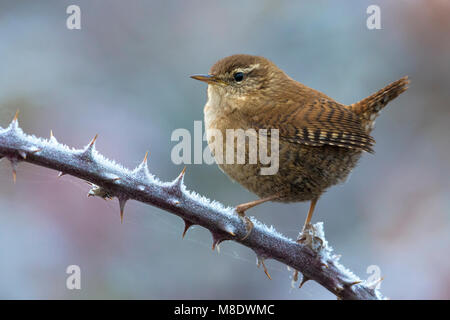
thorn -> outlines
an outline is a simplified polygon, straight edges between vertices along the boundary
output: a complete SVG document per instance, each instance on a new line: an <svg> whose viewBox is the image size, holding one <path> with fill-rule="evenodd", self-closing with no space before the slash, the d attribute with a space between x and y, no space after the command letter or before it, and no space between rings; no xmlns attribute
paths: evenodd
<svg viewBox="0 0 450 320"><path fill-rule="evenodd" d="M140 175L144 178L146 178L149 174L147 161L148 155L148 151L147 151L142 162L136 168L134 171L135 174Z"/></svg>
<svg viewBox="0 0 450 320"><path fill-rule="evenodd" d="M120 196L119 198L118 196L119 201L120 211L121 224L123 223L124 209L126 202L128 199L124 197Z"/></svg>
<svg viewBox="0 0 450 320"><path fill-rule="evenodd" d="M36 150L29 152L32 154L34 154L42 151L42 149L36 149Z"/></svg>
<svg viewBox="0 0 450 320"><path fill-rule="evenodd" d="M14 157L15 158L9 157L7 158L11 161L10 162L12 169L13 181L15 185L16 182L17 174L16 170L17 168L18 160Z"/></svg>
<svg viewBox="0 0 450 320"><path fill-rule="evenodd" d="M230 234L230 235L234 237L235 236L237 235L232 231L228 230L225 231Z"/></svg>
<svg viewBox="0 0 450 320"><path fill-rule="evenodd" d="M182 184L184 180L184 176L186 171L186 166L185 166L177 178L177 182L178 181L180 185Z"/></svg>
<svg viewBox="0 0 450 320"><path fill-rule="evenodd" d="M302 280L299 286L299 289L302 288L302 287L307 281L312 280L304 275L302 276Z"/></svg>
<svg viewBox="0 0 450 320"><path fill-rule="evenodd" d="M292 279L291 282L291 288L293 289L295 288L295 284L298 280L298 273L299 273L296 269L293 273ZM288 266L288 271L292 271L291 270Z"/></svg>
<svg viewBox="0 0 450 320"><path fill-rule="evenodd" d="M85 148L82 152L82 154L81 154L83 157L92 158L93 154L93 152L95 149L95 143L98 137L98 134L95 135L95 136Z"/></svg>
<svg viewBox="0 0 450 320"><path fill-rule="evenodd" d="M233 237L237 236L236 235L234 231L235 230L232 225L228 224L225 224L221 229L225 231L227 233Z"/></svg>
<svg viewBox="0 0 450 320"><path fill-rule="evenodd" d="M257 256L257 265L259 268L262 264L265 273L266 275L269 279L269 280L273 280L272 279L265 265L264 261L265 259L259 256Z"/></svg>
<svg viewBox="0 0 450 320"><path fill-rule="evenodd" d="M50 141L56 143L57 143L57 140L54 135L52 130L50 130Z"/></svg>
<svg viewBox="0 0 450 320"><path fill-rule="evenodd" d="M379 278L378 280L376 280L372 283L368 285L369 288L373 290L374 289L376 289L379 284L384 280L384 277Z"/></svg>
<svg viewBox="0 0 450 320"><path fill-rule="evenodd" d="M137 169L140 170L138 169L146 168L147 166L148 151L147 151L142 162L141 163L138 167Z"/></svg>
<svg viewBox="0 0 450 320"><path fill-rule="evenodd" d="M172 184L178 189L181 189L182 184L183 186L185 171L186 173L186 166L185 166L179 175L173 182Z"/></svg>
<svg viewBox="0 0 450 320"><path fill-rule="evenodd" d="M212 250L214 251L217 246L221 244L220 243L224 241L225 239L222 238L217 236L213 233L212 232L213 239Z"/></svg>
<svg viewBox="0 0 450 320"><path fill-rule="evenodd" d="M67 174L63 172L61 170L58 174L58 178L63 176ZM88 196L90 196L89 193Z"/></svg>
<svg viewBox="0 0 450 320"><path fill-rule="evenodd" d="M27 152L20 150L18 152L21 157L25 160L27 159ZM28 152L31 154L34 154L38 152L42 151L42 149L37 149L33 151Z"/></svg>
<svg viewBox="0 0 450 320"><path fill-rule="evenodd" d="M350 288L351 287L358 284L362 283L362 280L357 280L359 281L355 281L347 284Z"/></svg>
<svg viewBox="0 0 450 320"><path fill-rule="evenodd" d="M12 121L15 122L19 121L18 120L19 112L19 110L17 110L14 117Z"/></svg>
<svg viewBox="0 0 450 320"><path fill-rule="evenodd" d="M19 110L17 110L15 115L9 127L13 130L17 129L18 127L18 120Z"/></svg>
<svg viewBox="0 0 450 320"><path fill-rule="evenodd" d="M87 148L88 149L89 149L93 148L98 137L98 135L97 133L93 139L92 139Z"/></svg>
<svg viewBox="0 0 450 320"><path fill-rule="evenodd" d="M213 252L217 246L218 248L218 245L222 242L219 240L214 239L213 242L212 247Z"/></svg>
<svg viewBox="0 0 450 320"><path fill-rule="evenodd" d="M183 240L185 236L187 231L188 231L188 229L194 224L189 221L184 219L183 220L185 224L184 230L182 236Z"/></svg>
<svg viewBox="0 0 450 320"><path fill-rule="evenodd" d="M298 270L294 270L293 274L292 279L294 283L298 281L298 276L299 272ZM288 271L291 271L291 269L288 265Z"/></svg>

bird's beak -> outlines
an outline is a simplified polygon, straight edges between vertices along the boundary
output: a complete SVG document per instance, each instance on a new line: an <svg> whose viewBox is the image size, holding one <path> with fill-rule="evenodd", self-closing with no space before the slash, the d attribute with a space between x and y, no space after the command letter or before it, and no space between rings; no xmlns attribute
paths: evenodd
<svg viewBox="0 0 450 320"><path fill-rule="evenodd" d="M193 76L189 76L193 79L205 82L209 84L224 84L224 81L220 80L220 79L213 75L191 75Z"/></svg>

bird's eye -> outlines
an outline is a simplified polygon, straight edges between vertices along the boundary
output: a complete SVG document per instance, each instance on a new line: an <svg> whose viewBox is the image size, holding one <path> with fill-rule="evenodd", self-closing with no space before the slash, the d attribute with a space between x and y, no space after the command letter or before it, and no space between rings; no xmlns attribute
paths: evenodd
<svg viewBox="0 0 450 320"><path fill-rule="evenodd" d="M235 81L237 82L241 82L243 80L244 76L245 75L241 72L235 72L233 76Z"/></svg>

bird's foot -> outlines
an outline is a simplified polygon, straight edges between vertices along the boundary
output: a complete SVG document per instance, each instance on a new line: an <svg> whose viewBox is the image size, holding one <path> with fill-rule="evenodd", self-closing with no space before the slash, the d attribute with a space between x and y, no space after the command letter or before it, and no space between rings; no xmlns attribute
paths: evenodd
<svg viewBox="0 0 450 320"><path fill-rule="evenodd" d="M306 245L315 251L319 251L323 248L324 244L324 243L321 237L317 233L315 226L309 223L303 227L303 228L297 239L297 243L303 244Z"/></svg>
<svg viewBox="0 0 450 320"><path fill-rule="evenodd" d="M265 202L273 200L279 198L280 196L279 194L275 194L270 196L253 201L246 203L241 204L237 206L235 210L238 214L244 221L246 225L247 233L241 240L245 240L250 234L254 226L253 222L245 215L245 212L249 209L254 207Z"/></svg>
<svg viewBox="0 0 450 320"><path fill-rule="evenodd" d="M244 205L239 205L236 207L236 211L241 218L243 219L246 225L247 234L240 240L245 240L250 234L254 226L253 222L245 215L245 210L248 209L245 203Z"/></svg>

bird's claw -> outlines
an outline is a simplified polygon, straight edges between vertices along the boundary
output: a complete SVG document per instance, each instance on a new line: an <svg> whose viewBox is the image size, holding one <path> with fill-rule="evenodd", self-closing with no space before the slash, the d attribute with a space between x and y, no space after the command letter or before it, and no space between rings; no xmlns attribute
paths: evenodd
<svg viewBox="0 0 450 320"><path fill-rule="evenodd" d="M313 225L312 224L308 224L303 227L302 231L297 239L296 243L304 244L312 248L320 251L323 248L324 244L323 240L319 237L316 236L316 231Z"/></svg>
<svg viewBox="0 0 450 320"><path fill-rule="evenodd" d="M245 205L240 205L236 207L236 211L238 214L244 221L246 225L247 234L240 240L242 241L248 238L254 226L253 222L245 215L245 211L247 208L248 207L244 204Z"/></svg>
<svg viewBox="0 0 450 320"><path fill-rule="evenodd" d="M243 218L245 222L246 226L247 234L241 239L242 241L246 239L247 239L251 232L254 226L253 222L246 216L244 214Z"/></svg>

